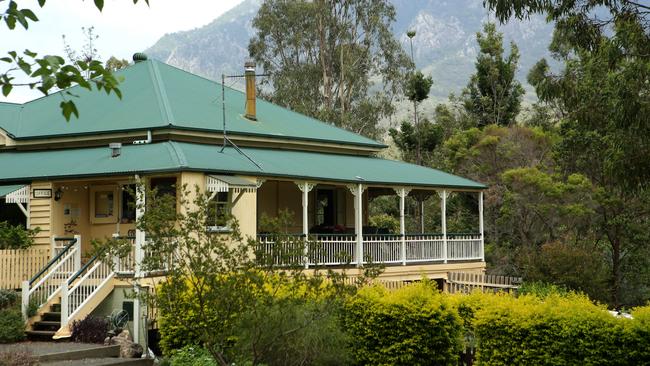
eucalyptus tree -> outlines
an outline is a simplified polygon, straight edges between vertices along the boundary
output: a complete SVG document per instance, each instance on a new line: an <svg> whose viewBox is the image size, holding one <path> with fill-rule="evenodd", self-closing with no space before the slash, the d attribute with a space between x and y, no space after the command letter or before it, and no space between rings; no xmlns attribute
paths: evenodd
<svg viewBox="0 0 650 366"><path fill-rule="evenodd" d="M393 113L392 100L401 93L404 75L411 63L392 33L391 25L395 20L395 9L388 0L336 0L292 1L270 0L263 3L252 23L257 33L249 42L249 51L252 57L270 76L263 81L268 88L267 97L273 102L314 117L371 137L379 137L378 120Z"/></svg>

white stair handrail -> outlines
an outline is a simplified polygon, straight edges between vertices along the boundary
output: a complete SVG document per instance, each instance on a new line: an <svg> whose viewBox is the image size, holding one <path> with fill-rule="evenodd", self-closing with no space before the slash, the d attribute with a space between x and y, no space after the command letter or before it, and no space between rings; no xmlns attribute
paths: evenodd
<svg viewBox="0 0 650 366"><path fill-rule="evenodd" d="M76 235L69 239L71 242L58 253L34 276L29 280L23 281L22 285L21 302L21 308L23 316L27 318L29 306L33 299L37 299L39 308L49 302L59 290L62 284L67 282L65 281L80 268L81 256L81 237Z"/></svg>

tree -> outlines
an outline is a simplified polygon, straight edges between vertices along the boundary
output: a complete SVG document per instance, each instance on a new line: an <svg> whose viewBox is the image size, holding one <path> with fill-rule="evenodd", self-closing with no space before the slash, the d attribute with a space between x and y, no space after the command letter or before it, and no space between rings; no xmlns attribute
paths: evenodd
<svg viewBox="0 0 650 366"><path fill-rule="evenodd" d="M392 34L390 26L395 19L395 10L388 0L377 0L331 1L319 0L311 2L272 0L263 3L253 21L256 34L250 41L249 50L251 56L271 76L265 81L271 88L268 98L274 102L310 116L325 120L358 133L373 137L379 136L379 118L393 114L392 99L401 91L404 72L411 63ZM373 91L373 78L382 79L382 90Z"/></svg>
<svg viewBox="0 0 650 366"><path fill-rule="evenodd" d="M106 61L105 66L105 68L112 72L128 67L131 63L129 61L125 59L121 59L121 60L113 56L112 56Z"/></svg>
<svg viewBox="0 0 650 366"><path fill-rule="evenodd" d="M430 89L433 84L433 80L431 76L427 76L425 77L421 71L417 71L409 75L405 90L405 94L410 101L413 102L414 108L414 122L416 133L417 146L416 147L416 158L415 162L419 165L422 164L422 147L421 136L422 132L417 113L417 105L428 97Z"/></svg>
<svg viewBox="0 0 650 366"><path fill-rule="evenodd" d="M550 47L553 56L565 66L560 72L552 72L546 60L541 60L530 72L529 81L535 88L541 100L556 105L562 114L560 128L563 139L556 149L556 157L564 175L579 173L588 177L599 190L597 213L598 221L594 222L593 230L599 233L605 243L611 266L610 290L612 304L617 305L639 300L638 294L647 288L638 278L647 278L647 265L640 265L642 254L648 251L647 238L649 214L646 210L650 175L650 162L645 157L650 154L650 144L646 137L650 131L650 86L646 81L650 79L650 61L647 56L650 49L649 7L633 1L525 1L507 4L501 1L489 0L486 4L494 9L501 21L513 16L523 17L533 13L543 13L556 22L554 37ZM623 284L637 283L633 292L623 292ZM631 260L636 264L637 268L630 268Z"/></svg>
<svg viewBox="0 0 650 366"><path fill-rule="evenodd" d="M485 23L483 33L477 33L477 40L480 50L476 63L476 73L471 77L470 81L463 93L466 109L475 116L479 127L494 124L505 126L513 124L519 112L522 98L524 91L522 87L515 77L520 52L515 44L511 42L511 51L509 56L504 59L503 35L497 32L495 23Z"/></svg>
<svg viewBox="0 0 650 366"><path fill-rule="evenodd" d="M443 129L439 124L430 122L428 119L421 119L417 127L413 124L407 121L402 122L399 130L392 128L388 131L391 137L399 149L402 153L402 159L413 162L417 162L420 164L430 164L434 152L437 146L442 143L443 133Z"/></svg>
<svg viewBox="0 0 650 366"><path fill-rule="evenodd" d="M108 93L113 93L121 99L121 93L118 86L120 81L98 60L87 61L81 60L66 62L61 56L51 55L40 55L36 52L27 49L20 53L14 50L8 52L7 56L0 57L0 61L6 64L7 68L0 71L0 87L4 96L8 96L15 87L25 87L34 88L47 95L53 90L64 89L74 85L90 90L94 88L99 91L103 90ZM31 23L39 20L35 12L28 8L20 8L15 0L9 0L4 10L0 10L0 22L6 25L9 30L14 30L19 23L26 31ZM78 111L73 100L65 99L60 104L64 117L68 120L73 114L78 118ZM94 0L94 4L101 12L105 0ZM18 75L29 78L26 82L17 81ZM46 4L46 0L38 0L38 4L42 9ZM73 94L66 92L64 96L73 96ZM135 4L139 0L133 0ZM148 0L143 1L148 4Z"/></svg>
<svg viewBox="0 0 650 366"><path fill-rule="evenodd" d="M146 205L138 206L145 211L136 224L138 229L147 232L147 241L143 248L147 255L137 264L144 273L160 273L161 269L166 273L150 285L150 291L142 291L143 300L156 306L162 339L160 344L167 355L186 345L199 345L207 349L218 365L244 364L289 365L318 364L328 360L329 364L346 363L343 330L337 326L336 317L341 301L356 290L342 273L316 271L308 274L304 270L303 258L306 243L302 239L281 233L291 217L285 214L274 220L266 220L267 229L272 233L273 245L259 243L253 239L243 238L234 219L229 220L230 233L214 233L205 229L211 209L209 193L202 193L197 186L192 191L185 186L179 189L179 198L146 190L141 185L138 189L146 195ZM132 250L132 243L117 239L97 244L103 259L109 261L116 257L123 257ZM142 287L149 279L135 279ZM371 265L365 272L371 274L375 270ZM278 260L287 265L278 267Z"/></svg>

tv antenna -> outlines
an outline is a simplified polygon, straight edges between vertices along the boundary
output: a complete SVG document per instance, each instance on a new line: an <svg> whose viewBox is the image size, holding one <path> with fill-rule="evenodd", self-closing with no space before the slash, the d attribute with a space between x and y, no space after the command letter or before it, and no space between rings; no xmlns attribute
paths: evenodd
<svg viewBox="0 0 650 366"><path fill-rule="evenodd" d="M223 142L222 147L220 151L223 153L227 145L232 146L237 152L243 156L252 163L259 169L263 171L264 169L256 162L236 145L234 142L227 137L226 118L225 93L225 78L233 79L240 78L244 78L248 75L244 74L234 75L226 75L222 73L221 76L222 107L222 112ZM268 76L268 74L254 74L255 77L260 76Z"/></svg>

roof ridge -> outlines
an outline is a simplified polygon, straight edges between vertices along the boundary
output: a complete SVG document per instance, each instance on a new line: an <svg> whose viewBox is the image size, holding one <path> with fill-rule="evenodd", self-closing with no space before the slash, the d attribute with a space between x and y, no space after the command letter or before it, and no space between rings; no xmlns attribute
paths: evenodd
<svg viewBox="0 0 650 366"><path fill-rule="evenodd" d="M174 141L170 141L166 144L170 153L170 156L177 161L177 164L181 167L187 167L188 165L187 160L185 156L181 146L177 146L179 145Z"/></svg>
<svg viewBox="0 0 650 366"><path fill-rule="evenodd" d="M272 105L274 107L280 108L292 113L302 116L316 123L323 125L349 133L355 135L362 137L383 147L387 147L388 146L384 143L360 134L335 125L335 124L325 121L320 120L316 118L294 110L282 105L271 102L262 98L256 97L258 101ZM211 79L205 76L199 75L164 62L157 60L151 60L153 64L161 64L181 72L207 81L215 84L220 87L222 85L219 81ZM233 86L223 85L225 90L226 89L243 95L245 92L241 90L237 89Z"/></svg>
<svg viewBox="0 0 650 366"><path fill-rule="evenodd" d="M173 125L175 120L173 115L169 101L164 83L156 62L150 62L150 73L154 85L154 89L159 101L159 105L162 117L165 119L168 125Z"/></svg>

